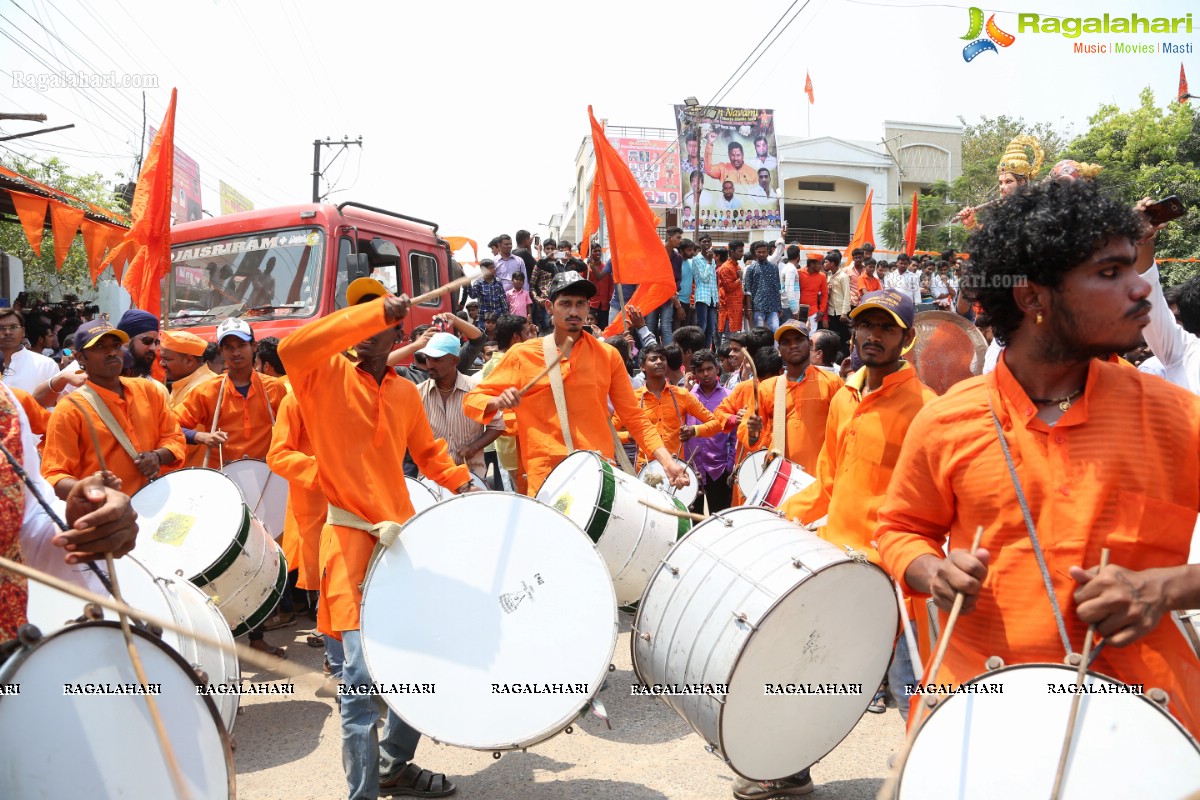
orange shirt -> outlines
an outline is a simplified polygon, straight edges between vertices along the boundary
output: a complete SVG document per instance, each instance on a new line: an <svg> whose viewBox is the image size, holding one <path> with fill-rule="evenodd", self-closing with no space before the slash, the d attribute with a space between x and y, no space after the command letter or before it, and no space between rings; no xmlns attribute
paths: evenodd
<svg viewBox="0 0 1200 800"><path fill-rule="evenodd" d="M716 271L718 287L718 333L726 330L735 331L740 331L742 326L742 315L744 299L743 287L736 261L730 259L719 265Z"/></svg>
<svg viewBox="0 0 1200 800"><path fill-rule="evenodd" d="M228 374L219 375L194 387L176 410L181 426L199 431L211 431L221 385L225 384L217 427L229 435L221 450L221 456L226 463L243 458L265 459L271 443L273 419L286 392L285 385L275 378L252 371L249 391L244 399L235 388ZM209 466L216 467L217 455L215 447L209 458Z"/></svg>
<svg viewBox="0 0 1200 800"><path fill-rule="evenodd" d="M388 369L381 383L341 355L343 350L387 328L382 298L335 312L304 326L282 339L278 350L299 403L317 462L320 489L328 502L375 524L387 520L403 523L414 513L403 479L404 452L409 452L424 475L445 487L455 490L471 479L466 467L452 464L445 441L434 439L415 385ZM322 595L317 626L327 634L359 629L360 588L376 540L369 533L352 528L324 525L320 546Z"/></svg>
<svg viewBox="0 0 1200 800"><path fill-rule="evenodd" d="M50 415L50 411L37 402L29 392L10 386L10 389L24 410L29 421L31 432L36 436L41 436L46 433Z"/></svg>
<svg viewBox="0 0 1200 800"><path fill-rule="evenodd" d="M296 586L302 589L316 590L320 588L319 545L327 511L327 503L320 489L316 459L295 393L289 393L281 403L266 461L271 470L288 481L289 491L283 535L283 548L290 567L299 569Z"/></svg>
<svg viewBox="0 0 1200 800"><path fill-rule="evenodd" d="M1087 626L1076 617L1069 566L1098 566L1102 548L1110 547L1112 563L1135 571L1186 564L1200 500L1200 399L1184 390L1129 369L1096 360L1090 361L1085 392L1052 427L1036 417L1036 408L1001 358L994 373L962 381L925 407L912 424L879 515L877 539L885 568L901 579L914 559L927 553L940 558L948 535L950 549L969 549L977 526L983 526L982 547L990 551L990 568L975 610L958 618L941 674L925 680L962 682L982 672L985 658L999 655L1008 665L1035 662L1062 663L1065 653L988 406L990 398L1006 436L1026 496L1073 649L1082 652ZM1104 647L1092 669L1125 682L1163 688L1171 697L1168 709L1195 735L1200 734L1200 670L1195 655L1166 615L1153 632L1125 648Z"/></svg>
<svg viewBox="0 0 1200 800"><path fill-rule="evenodd" d="M849 546L867 556L873 563L880 564L879 554L873 544L878 510L883 501L905 437L916 413L937 395L920 382L914 369L903 361L901 369L885 378L880 388L863 397L861 392L867 369L859 369L833 398L824 435L825 442L813 474L818 480L785 502L781 509L788 518L810 523L828 514L828 523L819 531L822 537L836 544Z"/></svg>
<svg viewBox="0 0 1200 800"><path fill-rule="evenodd" d="M81 479L101 469L83 414L87 415L95 429L105 466L122 480L122 492L130 496L148 482L84 397L68 397L58 403L51 414L46 435L42 464L42 474L52 486L67 477ZM178 460L183 457L186 445L181 428L168 404L165 392L148 379L121 377L120 381L124 392L124 398L90 381L86 384L96 391L139 453L166 447Z"/></svg>
<svg viewBox="0 0 1200 800"><path fill-rule="evenodd" d="M610 399L618 417L644 452L652 452L663 444L660 436L638 406L630 380L619 353L612 347L588 335L582 335L568 356L561 360L567 415L575 450L595 450L610 459L614 457L613 440L608 423L607 407ZM534 496L551 470L568 455L548 378L542 378L524 397L515 410L522 465L527 475L529 496ZM463 403L466 415L484 425L492 420L485 411L488 402L509 387L521 388L545 368L543 338L538 338L513 346L498 366L465 397Z"/></svg>
<svg viewBox="0 0 1200 800"><path fill-rule="evenodd" d="M843 385L841 378L810 364L806 369L802 380L798 382L788 381L786 396L786 421L785 457L800 466L810 475L816 475L817 461L826 438L826 425L832 400ZM763 429L757 441L752 446L749 440L748 425L744 418L738 429L738 441L749 451L770 447L772 442L774 418L774 403L777 380L787 380L785 375L761 381L759 388L759 414L763 424Z"/></svg>
<svg viewBox="0 0 1200 800"><path fill-rule="evenodd" d="M812 274L806 266L798 269L799 303L808 306L810 317L826 313L828 306L828 282L824 273L819 270Z"/></svg>
<svg viewBox="0 0 1200 800"><path fill-rule="evenodd" d="M878 291L883 288L879 279L870 275L865 271L858 277L858 283L859 297L869 292Z"/></svg>
<svg viewBox="0 0 1200 800"><path fill-rule="evenodd" d="M171 406L177 413L183 402L193 389L216 376L207 365L202 363L192 374L173 383L170 390ZM186 449L186 455L180 467L197 467L201 466L208 448L203 445L188 445Z"/></svg>
<svg viewBox="0 0 1200 800"><path fill-rule="evenodd" d="M680 430L684 425L684 420L688 414L700 420L702 424L696 426L696 437L712 436L721 431L723 426L699 401L696 396L680 387L668 385L661 398L643 386L634 390L636 401L648 420L658 432L664 447L673 454L682 457ZM643 451L641 455L644 461L653 457ZM613 423L617 425L618 421L614 416Z"/></svg>
<svg viewBox="0 0 1200 800"><path fill-rule="evenodd" d="M737 413L744 409L747 415L753 411L753 400L755 396L753 378L739 382L713 413L715 418L723 424L725 430L737 430ZM738 439L735 457L735 472L749 453L765 448L764 440L760 437L759 442L753 447L749 447L747 443ZM735 479L732 485L731 505L736 506L742 505L745 499L741 493L739 485Z"/></svg>

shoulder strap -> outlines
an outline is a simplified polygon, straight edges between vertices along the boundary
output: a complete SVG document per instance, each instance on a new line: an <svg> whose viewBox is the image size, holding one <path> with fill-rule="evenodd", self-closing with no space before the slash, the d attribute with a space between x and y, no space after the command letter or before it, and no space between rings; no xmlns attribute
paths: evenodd
<svg viewBox="0 0 1200 800"><path fill-rule="evenodd" d="M787 378L786 373L777 376L774 395L772 443L770 449L781 455L786 455L786 416Z"/></svg>
<svg viewBox="0 0 1200 800"><path fill-rule="evenodd" d="M77 390L80 395L97 414L106 427L130 458L136 460L138 453L126 433L113 416L102 398L92 387L85 384Z"/></svg>
<svg viewBox="0 0 1200 800"><path fill-rule="evenodd" d="M568 454L574 452L573 440L570 432L569 421L566 408L564 383L560 364L554 364L558 350L552 333L542 338L545 364L550 367L548 376L564 441Z"/></svg>

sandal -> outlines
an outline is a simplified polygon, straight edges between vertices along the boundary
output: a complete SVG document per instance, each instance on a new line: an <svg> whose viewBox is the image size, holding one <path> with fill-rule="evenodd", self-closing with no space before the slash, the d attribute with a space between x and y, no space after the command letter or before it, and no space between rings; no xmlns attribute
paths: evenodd
<svg viewBox="0 0 1200 800"><path fill-rule="evenodd" d="M886 702L886 697L878 696L873 698L867 709L870 713L881 714L885 713L887 709Z"/></svg>
<svg viewBox="0 0 1200 800"><path fill-rule="evenodd" d="M295 622L296 616L294 612L284 612L280 611L268 618L264 623L264 630L271 631L291 626Z"/></svg>
<svg viewBox="0 0 1200 800"><path fill-rule="evenodd" d="M268 644L263 640L254 640L250 642L250 647L254 649L284 661L287 657L286 650L281 647L274 647Z"/></svg>
<svg viewBox="0 0 1200 800"><path fill-rule="evenodd" d="M434 773L409 763L399 772L389 777L380 777L380 794L391 796L424 797L428 798L449 796L456 791L456 787L441 773Z"/></svg>

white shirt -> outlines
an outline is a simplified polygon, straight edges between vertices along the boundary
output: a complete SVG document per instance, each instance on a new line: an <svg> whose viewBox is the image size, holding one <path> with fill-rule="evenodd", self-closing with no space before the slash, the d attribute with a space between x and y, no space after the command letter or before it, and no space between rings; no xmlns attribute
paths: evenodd
<svg viewBox="0 0 1200 800"><path fill-rule="evenodd" d="M1152 305L1149 324L1142 331L1144 339L1156 357L1161 361L1165 379L1196 394L1200 394L1200 337L1186 331L1174 318L1168 306L1159 281L1159 271L1156 264L1141 276L1151 284L1150 301Z"/></svg>
<svg viewBox="0 0 1200 800"><path fill-rule="evenodd" d="M1157 356L1151 356L1143 361L1138 367L1138 371L1148 374L1154 375L1165 379L1165 371L1161 362Z"/></svg>
<svg viewBox="0 0 1200 800"><path fill-rule="evenodd" d="M756 153L755 157L748 159L744 162L757 169L764 169L773 170L777 169L778 162L775 156L768 155L763 158L759 158Z"/></svg>
<svg viewBox="0 0 1200 800"><path fill-rule="evenodd" d="M935 300L945 298L950 295L951 284L949 276L943 277L936 273L931 278L931 291Z"/></svg>
<svg viewBox="0 0 1200 800"><path fill-rule="evenodd" d="M740 199L735 193L734 198L727 200L722 193L716 201L716 207L720 210L739 210L743 207Z"/></svg>
<svg viewBox="0 0 1200 800"><path fill-rule="evenodd" d="M895 276L893 281L894 287L910 296L915 304L921 304L921 296L920 275L910 269L906 271L902 274L894 269L888 276Z"/></svg>
<svg viewBox="0 0 1200 800"><path fill-rule="evenodd" d="M789 261L780 265L781 297L786 308L790 309L793 314L797 313L799 308L799 297L800 293L797 266ZM811 312L815 318L816 311L810 308Z"/></svg>
<svg viewBox="0 0 1200 800"><path fill-rule="evenodd" d="M995 370L1000 355L1004 348L995 337L994 337L985 354L984 364L982 373L987 374Z"/></svg>
<svg viewBox="0 0 1200 800"><path fill-rule="evenodd" d="M756 183L748 192L750 196L776 199L778 196L773 188L769 186L765 189L760 185Z"/></svg>
<svg viewBox="0 0 1200 800"><path fill-rule="evenodd" d="M42 355L26 349L21 349L11 356L3 377L4 383L32 394L38 385L48 380L60 371L53 360Z"/></svg>

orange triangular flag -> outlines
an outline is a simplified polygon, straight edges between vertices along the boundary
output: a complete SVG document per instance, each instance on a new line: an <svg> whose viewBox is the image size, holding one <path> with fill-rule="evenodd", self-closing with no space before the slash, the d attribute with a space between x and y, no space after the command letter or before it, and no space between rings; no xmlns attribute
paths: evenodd
<svg viewBox="0 0 1200 800"><path fill-rule="evenodd" d="M811 78L806 70L806 80L804 90L808 97L810 104L815 104L813 87Z"/></svg>
<svg viewBox="0 0 1200 800"><path fill-rule="evenodd" d="M582 258L590 254L591 238L599 231L599 199L602 192L602 175L597 169L593 182L582 237L579 243L579 252Z"/></svg>
<svg viewBox="0 0 1200 800"><path fill-rule="evenodd" d="M41 243L43 238L48 199L22 192L12 191L10 195L16 212L31 248L37 256L41 257Z"/></svg>
<svg viewBox="0 0 1200 800"><path fill-rule="evenodd" d="M874 245L873 214L873 188L869 193L863 210L850 243L846 251L850 252L868 242Z"/></svg>
<svg viewBox="0 0 1200 800"><path fill-rule="evenodd" d="M85 211L57 202L50 202L51 225L54 238L54 255L57 269L61 270L62 266L81 224L85 217Z"/></svg>
<svg viewBox="0 0 1200 800"><path fill-rule="evenodd" d="M910 217L907 226L904 244L904 252L911 257L914 253L919 229L919 222L918 199L917 192L914 190Z"/></svg>
<svg viewBox="0 0 1200 800"><path fill-rule="evenodd" d="M651 210L642 190L626 164L605 137L603 129L588 106L596 163L597 182L603 193L604 214L608 224L614 282L639 285L627 303L648 314L663 305L675 295L676 289L671 263L663 242L658 236L656 218ZM620 334L625 324L624 315L620 313L604 332L606 336Z"/></svg>
<svg viewBox="0 0 1200 800"><path fill-rule="evenodd" d="M133 243L124 241L128 230L113 227L109 229L107 245L108 254L100 266L97 275L107 266L111 264L115 280L120 284L125 269L129 260L129 255L136 247Z"/></svg>
<svg viewBox="0 0 1200 800"><path fill-rule="evenodd" d="M162 123L148 152L139 176L131 209L132 225L119 246L110 252L105 261L105 266L119 258L133 256L121 283L131 295L133 306L161 315L161 280L170 270L170 240L171 204L174 158L174 144L173 139L177 91L172 89L171 97Z"/></svg>
<svg viewBox="0 0 1200 800"><path fill-rule="evenodd" d="M1179 84L1177 99L1181 103L1187 103L1190 96L1183 63L1181 61Z"/></svg>
<svg viewBox="0 0 1200 800"><path fill-rule="evenodd" d="M112 227L96 221L85 218L81 224L81 230L89 273L94 286L97 283L104 257L105 252L108 245L109 233Z"/></svg>

